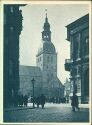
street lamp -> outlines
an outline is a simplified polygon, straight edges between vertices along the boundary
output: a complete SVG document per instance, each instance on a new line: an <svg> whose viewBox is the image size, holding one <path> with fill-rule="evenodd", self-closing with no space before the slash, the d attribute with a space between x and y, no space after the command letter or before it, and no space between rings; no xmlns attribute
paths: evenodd
<svg viewBox="0 0 92 125"><path fill-rule="evenodd" d="M34 107L34 85L35 79L34 78L30 81L32 82L33 90L33 109Z"/></svg>

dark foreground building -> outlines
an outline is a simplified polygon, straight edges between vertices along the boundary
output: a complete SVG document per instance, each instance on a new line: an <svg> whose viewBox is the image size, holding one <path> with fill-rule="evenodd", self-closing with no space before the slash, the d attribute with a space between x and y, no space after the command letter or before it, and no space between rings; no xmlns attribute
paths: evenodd
<svg viewBox="0 0 92 125"><path fill-rule="evenodd" d="M3 87L4 93L3 91L4 97L4 107L6 107L11 106L13 102L14 102L16 106L16 98L18 93L19 85L19 36L21 32L22 28L22 17L21 10L19 10L19 5L11 5L13 4L9 5L8 4L4 5L4 83Z"/></svg>
<svg viewBox="0 0 92 125"><path fill-rule="evenodd" d="M66 71L70 71L70 74L71 78L70 76L71 86L71 93L73 93L73 90L78 95L81 101L81 103L88 103L89 99L89 16L88 14L86 15L72 23L66 26L67 28L67 39L70 43L70 59L66 59L65 62L65 69Z"/></svg>

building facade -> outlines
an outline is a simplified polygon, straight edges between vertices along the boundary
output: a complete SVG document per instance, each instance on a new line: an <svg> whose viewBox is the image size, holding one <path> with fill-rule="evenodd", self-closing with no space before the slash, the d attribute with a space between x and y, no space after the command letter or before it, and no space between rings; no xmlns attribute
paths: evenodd
<svg viewBox="0 0 92 125"><path fill-rule="evenodd" d="M40 47L36 56L36 66L26 66L20 65L19 69L20 83L20 89L19 93L23 95L32 96L33 90L32 80L34 77L34 96L36 97L42 94L44 94L45 95L47 100L51 98L63 98L64 96L64 85L62 85L61 81L58 79L57 74L57 55L56 50L54 45L51 41L51 36L50 25L48 21L47 14L46 15L45 21L42 34L42 42L41 47Z"/></svg>
<svg viewBox="0 0 92 125"><path fill-rule="evenodd" d="M79 97L81 101L81 103L88 103L89 99L89 16L88 14L80 18L74 22L66 26L67 30L67 39L70 43L70 59L66 59L65 62L65 70L70 72L71 89L71 93L76 92Z"/></svg>
<svg viewBox="0 0 92 125"><path fill-rule="evenodd" d="M64 95L64 87L60 81L57 76L57 55L56 50L54 45L51 41L51 36L50 25L48 21L47 12L46 15L45 22L44 24L42 34L42 38L41 47L40 47L36 56L36 61L38 68L39 66L42 72L42 86L43 94L44 94L48 97L63 97Z"/></svg>
<svg viewBox="0 0 92 125"><path fill-rule="evenodd" d="M42 76L41 69L39 67L33 66L28 66L20 65L19 68L19 75L20 81L19 94L25 96L26 95L30 97L31 96L33 96L33 89L32 80L34 77L35 82L34 80L34 95L35 97L40 96L42 91L41 92L42 88Z"/></svg>
<svg viewBox="0 0 92 125"><path fill-rule="evenodd" d="M4 6L4 45L3 43L4 49L4 59L3 57L4 63L4 83L3 88L4 94L3 92L4 96L4 107L6 107L12 105L13 101L13 98L17 96L19 87L19 36L21 32L22 28L22 15L20 10L19 9L19 5L15 4L17 5L10 4L12 5L7 4L5 5Z"/></svg>
<svg viewBox="0 0 92 125"><path fill-rule="evenodd" d="M70 96L69 98L70 94L71 90L70 92L70 87L71 83L70 85L70 79L69 81L66 77L66 80L64 84L65 87L64 92L64 96L66 99L67 104L70 100Z"/></svg>

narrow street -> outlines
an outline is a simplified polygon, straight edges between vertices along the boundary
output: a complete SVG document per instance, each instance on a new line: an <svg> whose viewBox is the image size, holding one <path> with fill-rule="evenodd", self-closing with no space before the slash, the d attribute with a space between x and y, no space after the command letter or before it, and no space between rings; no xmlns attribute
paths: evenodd
<svg viewBox="0 0 92 125"><path fill-rule="evenodd" d="M12 123L17 122L88 122L89 120L89 113L88 106L82 105L80 105L80 111L73 112L71 108L70 104L47 104L49 103L46 104L44 109L41 109L41 106L40 108L30 109L26 109L11 111L13 110L9 111L6 111L4 117L5 118L4 122L14 122Z"/></svg>

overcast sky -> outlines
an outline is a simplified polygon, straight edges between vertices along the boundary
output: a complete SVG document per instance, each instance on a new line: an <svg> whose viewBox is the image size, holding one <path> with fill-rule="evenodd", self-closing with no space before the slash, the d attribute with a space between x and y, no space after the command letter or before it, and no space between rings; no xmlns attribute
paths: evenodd
<svg viewBox="0 0 92 125"><path fill-rule="evenodd" d="M68 41L66 40L67 34L66 30L67 31L65 26L71 23L77 19L87 14L89 10L89 8L87 4L66 4L57 5L53 4L47 5L45 4L41 5L37 5L31 4L33 5L27 5L23 7L21 7L23 18L23 29L20 36L20 64L23 65L36 66L36 55L41 43L41 32L42 32L45 19L45 9L47 9L47 13L49 22L51 27L52 37L52 41L55 46L57 53L58 53L57 64L58 69L57 74L63 84L66 79L66 77L69 78L69 72L65 71L64 64L66 59L70 58L70 45Z"/></svg>

